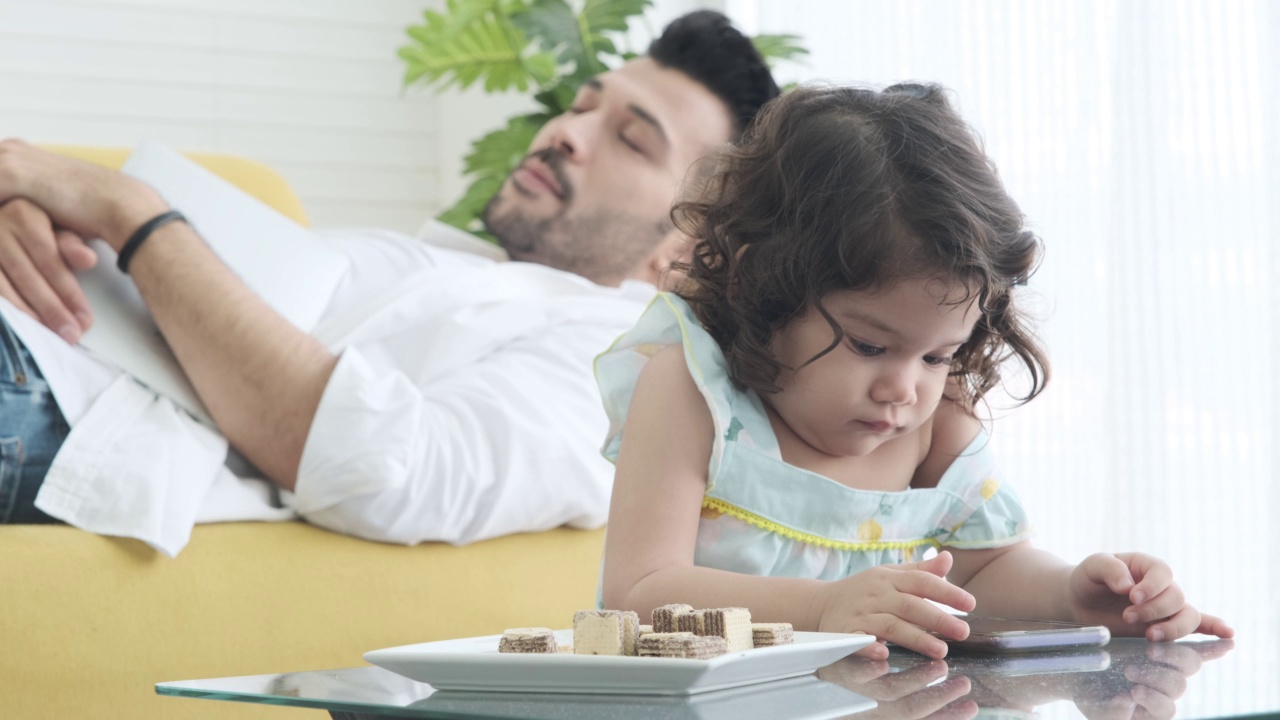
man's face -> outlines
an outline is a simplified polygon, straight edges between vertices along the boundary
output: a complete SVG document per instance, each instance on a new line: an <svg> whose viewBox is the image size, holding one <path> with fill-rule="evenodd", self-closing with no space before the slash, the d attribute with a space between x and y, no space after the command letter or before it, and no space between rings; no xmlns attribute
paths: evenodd
<svg viewBox="0 0 1280 720"><path fill-rule="evenodd" d="M731 138L732 124L727 108L711 91L679 71L665 68L649 58L640 58L599 76L582 87L570 111L548 122L535 138L526 159L508 178L485 211L485 223L514 260L534 262L579 274L601 284L615 285L630 277L645 277L648 257L670 230L669 212L685 173L694 162Z"/></svg>

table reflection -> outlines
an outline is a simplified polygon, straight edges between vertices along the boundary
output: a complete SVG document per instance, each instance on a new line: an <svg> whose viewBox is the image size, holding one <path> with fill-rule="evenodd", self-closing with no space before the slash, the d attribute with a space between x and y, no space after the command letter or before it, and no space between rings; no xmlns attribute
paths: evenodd
<svg viewBox="0 0 1280 720"><path fill-rule="evenodd" d="M939 661L896 649L885 662L849 657L807 676L684 697L441 691L377 667L181 681L156 685L162 695L325 709L336 718L412 717L432 719L521 718L525 720L737 720L760 717L815 720L849 716L852 720L999 718L1087 718L1091 719L1243 717L1280 710L1280 643L1272 641L1272 633L1252 633L1239 639L1152 644L1140 639L1115 638L1104 648L1083 651L1010 655L955 655Z"/></svg>
<svg viewBox="0 0 1280 720"><path fill-rule="evenodd" d="M859 720L878 718L936 718L1010 717L1083 717L1092 719L1173 718L1179 714L1176 701L1188 691L1188 678L1198 673L1205 664L1226 656L1234 647L1234 640L1219 640L1154 644L1138 639L1115 639L1104 649L1018 655L959 655L936 661L907 651L895 650L887 662L851 657L820 670L818 677L878 701L876 709L858 715Z"/></svg>

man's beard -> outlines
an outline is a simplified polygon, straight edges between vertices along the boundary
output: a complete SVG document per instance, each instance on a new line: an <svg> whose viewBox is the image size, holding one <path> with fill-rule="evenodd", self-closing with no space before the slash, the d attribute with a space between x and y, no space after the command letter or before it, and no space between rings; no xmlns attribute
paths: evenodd
<svg viewBox="0 0 1280 720"><path fill-rule="evenodd" d="M560 151L549 148L529 154L549 167L562 191L563 205L560 211L550 217L534 218L503 200L501 190L490 200L483 214L483 222L513 260L541 264L580 275L600 284L616 285L633 273L669 230L669 221L664 217L656 221L619 210L602 210L575 217L568 217L576 193L562 169L565 159ZM533 195L513 183L514 192L527 196Z"/></svg>

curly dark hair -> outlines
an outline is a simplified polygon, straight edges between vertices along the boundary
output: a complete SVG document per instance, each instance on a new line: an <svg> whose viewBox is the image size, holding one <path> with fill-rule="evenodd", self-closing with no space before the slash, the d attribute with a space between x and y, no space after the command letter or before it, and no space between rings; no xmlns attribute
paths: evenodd
<svg viewBox="0 0 1280 720"><path fill-rule="evenodd" d="M662 66L681 71L708 89L724 103L733 121L735 137L740 136L763 106L779 95L779 89L765 61L750 39L734 28L727 17L715 11L701 10L682 15L665 27L661 36L651 43L647 54Z"/></svg>
<svg viewBox="0 0 1280 720"><path fill-rule="evenodd" d="M801 87L765 107L740 143L711 160L699 194L673 208L672 221L696 242L690 262L680 267L690 279L679 291L725 354L731 379L739 387L773 394L780 366L769 348L773 334L812 306L832 325L833 343L806 364L838 347L845 334L821 303L832 291L886 289L902 279L935 277L960 282L966 296L947 300L965 304L977 296L981 315L969 340L956 352L950 373L960 386L958 401L970 408L1000 381L999 366L1014 356L1029 370L1031 385L1022 403L1040 394L1050 373L1046 356L1012 298L1013 286L1024 284L1037 267L1043 247L1039 237L1024 228L1024 216L1004 188L975 135L952 108L942 87L923 84L900 84L881 91L850 87Z"/></svg>

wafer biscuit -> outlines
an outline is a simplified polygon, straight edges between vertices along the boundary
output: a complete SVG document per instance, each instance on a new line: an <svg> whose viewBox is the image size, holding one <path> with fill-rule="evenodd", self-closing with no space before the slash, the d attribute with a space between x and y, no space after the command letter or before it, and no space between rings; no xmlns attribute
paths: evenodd
<svg viewBox="0 0 1280 720"><path fill-rule="evenodd" d="M745 608L718 608L702 610L699 614L699 625L698 634L706 636L718 636L726 639L729 653L752 649L754 645L750 612Z"/></svg>
<svg viewBox="0 0 1280 720"><path fill-rule="evenodd" d="M751 628L753 639L753 646L757 648L789 644L794 642L793 626L789 623L752 623Z"/></svg>
<svg viewBox="0 0 1280 720"><path fill-rule="evenodd" d="M652 613L652 622L653 632L660 633L669 633L679 631L675 620L679 615L692 613L695 608L686 604L669 604L654 609Z"/></svg>
<svg viewBox="0 0 1280 720"><path fill-rule="evenodd" d="M499 642L498 649L499 653L557 653L557 645L554 634L549 628L514 628L505 630Z"/></svg>
<svg viewBox="0 0 1280 720"><path fill-rule="evenodd" d="M723 638L715 636L699 636L684 632L654 633L641 636L637 642L637 654L642 657L651 657L697 659L707 659L726 654L727 644Z"/></svg>
<svg viewBox="0 0 1280 720"><path fill-rule="evenodd" d="M574 615L574 652L578 654L599 655L621 655L634 654L635 640L639 624L637 613L630 611L604 610L581 610Z"/></svg>

